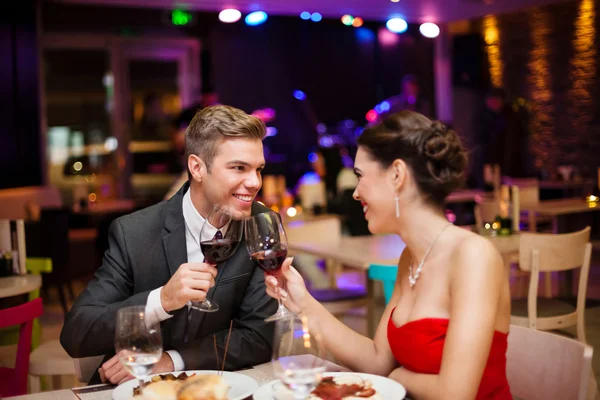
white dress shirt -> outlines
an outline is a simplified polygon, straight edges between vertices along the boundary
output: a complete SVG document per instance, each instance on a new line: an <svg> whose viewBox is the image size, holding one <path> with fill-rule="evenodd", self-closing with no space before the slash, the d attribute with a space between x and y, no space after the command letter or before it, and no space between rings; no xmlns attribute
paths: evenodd
<svg viewBox="0 0 600 400"><path fill-rule="evenodd" d="M197 211L192 202L190 193L192 189L188 189L183 198L182 208L186 229L185 233L187 254L188 263L202 263L205 259L200 246L201 241L211 240L217 232L217 228L211 227L204 232L200 238L202 228L205 220ZM172 317L163 309L160 298L162 286L150 292L145 309L147 319L150 324L158 323ZM179 353L175 349L167 351L173 362L174 371L181 371L185 369L184 361Z"/></svg>

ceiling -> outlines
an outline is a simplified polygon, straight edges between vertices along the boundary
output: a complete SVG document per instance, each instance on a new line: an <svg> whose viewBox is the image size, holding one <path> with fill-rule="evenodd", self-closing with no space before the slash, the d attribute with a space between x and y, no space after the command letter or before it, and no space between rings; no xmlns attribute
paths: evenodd
<svg viewBox="0 0 600 400"><path fill-rule="evenodd" d="M202 11L219 11L225 8L234 7L246 12L257 10L262 10L274 15L299 15L302 11L319 12L326 18L340 18L344 13L362 17L368 20L386 20L393 16L400 16L411 22L444 22L478 17L483 15L510 12L530 7L559 2L568 0L400 0L396 4L388 0L53 0L54 2L130 7L162 8L171 9L177 5L186 4L190 9Z"/></svg>

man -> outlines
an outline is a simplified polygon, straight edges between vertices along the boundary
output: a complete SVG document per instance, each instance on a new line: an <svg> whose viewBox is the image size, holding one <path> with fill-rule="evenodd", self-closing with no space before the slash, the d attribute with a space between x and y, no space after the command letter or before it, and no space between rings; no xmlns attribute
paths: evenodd
<svg viewBox="0 0 600 400"><path fill-rule="evenodd" d="M222 355L231 321L233 325L228 351L226 369L241 369L270 360L273 327L263 320L276 311L277 303L266 294L263 273L250 258L243 242L231 258L216 268L204 262L199 242L213 238L199 237L204 219L215 204L233 207L247 216L267 210L253 201L262 184L261 172L264 166L262 142L266 129L260 120L232 107L214 106L200 111L193 119L186 133L186 156L190 179L172 199L115 220L110 227L109 247L95 278L78 298L67 316L61 335L61 343L71 357L106 356L93 382L106 381L116 384L131 378L114 355L114 335L117 310L126 306L145 305L149 321L161 321L164 352L153 371L157 373L187 369L217 369L213 340L215 334ZM209 313L192 310L189 322L187 302L204 300L207 296L221 306L217 312Z"/></svg>
<svg viewBox="0 0 600 400"><path fill-rule="evenodd" d="M523 122L522 118L507 101L505 91L501 88L493 88L486 93L485 102L485 108L476 117L473 156L473 172L477 179L477 187L485 188L483 176L483 164L498 164L503 176L518 177L524 177L531 176L531 172L528 166L530 156L528 147L529 135L527 124Z"/></svg>
<svg viewBox="0 0 600 400"><path fill-rule="evenodd" d="M406 109L420 113L430 118L433 118L433 114L429 103L421 94L417 78L413 75L409 74L404 76L402 79L402 93L396 96L389 98L390 108L385 114L387 115L395 113Z"/></svg>

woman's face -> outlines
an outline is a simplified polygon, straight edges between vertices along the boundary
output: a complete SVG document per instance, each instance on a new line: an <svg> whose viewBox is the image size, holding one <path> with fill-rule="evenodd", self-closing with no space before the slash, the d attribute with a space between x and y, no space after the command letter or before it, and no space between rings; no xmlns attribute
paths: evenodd
<svg viewBox="0 0 600 400"><path fill-rule="evenodd" d="M359 146L356 157L354 169L358 179L358 184L354 192L353 197L361 202L369 230L373 233L387 233L394 231L394 223L396 219L395 203L396 191L393 176L391 168L384 168L376 161L371 157L367 151Z"/></svg>

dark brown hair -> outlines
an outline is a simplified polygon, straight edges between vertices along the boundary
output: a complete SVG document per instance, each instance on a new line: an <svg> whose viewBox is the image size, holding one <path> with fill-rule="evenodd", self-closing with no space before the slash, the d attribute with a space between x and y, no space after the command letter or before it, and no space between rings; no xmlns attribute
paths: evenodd
<svg viewBox="0 0 600 400"><path fill-rule="evenodd" d="M230 106L222 105L217 105L204 108L195 114L186 131L185 136L185 158L188 159L191 154L199 156L206 164L209 171L212 162L217 153L217 148L220 142L227 138L242 138L262 140L266 133L266 128L264 123L258 118L247 114L241 110Z"/></svg>
<svg viewBox="0 0 600 400"><path fill-rule="evenodd" d="M412 171L417 185L421 193L434 205L442 207L447 195L462 185L466 176L467 155L457 134L438 121L432 121L426 117L416 112L406 110L397 113L391 114L378 124L366 129L358 139L358 145L368 152L383 168L387 168L397 159L402 159Z"/></svg>

